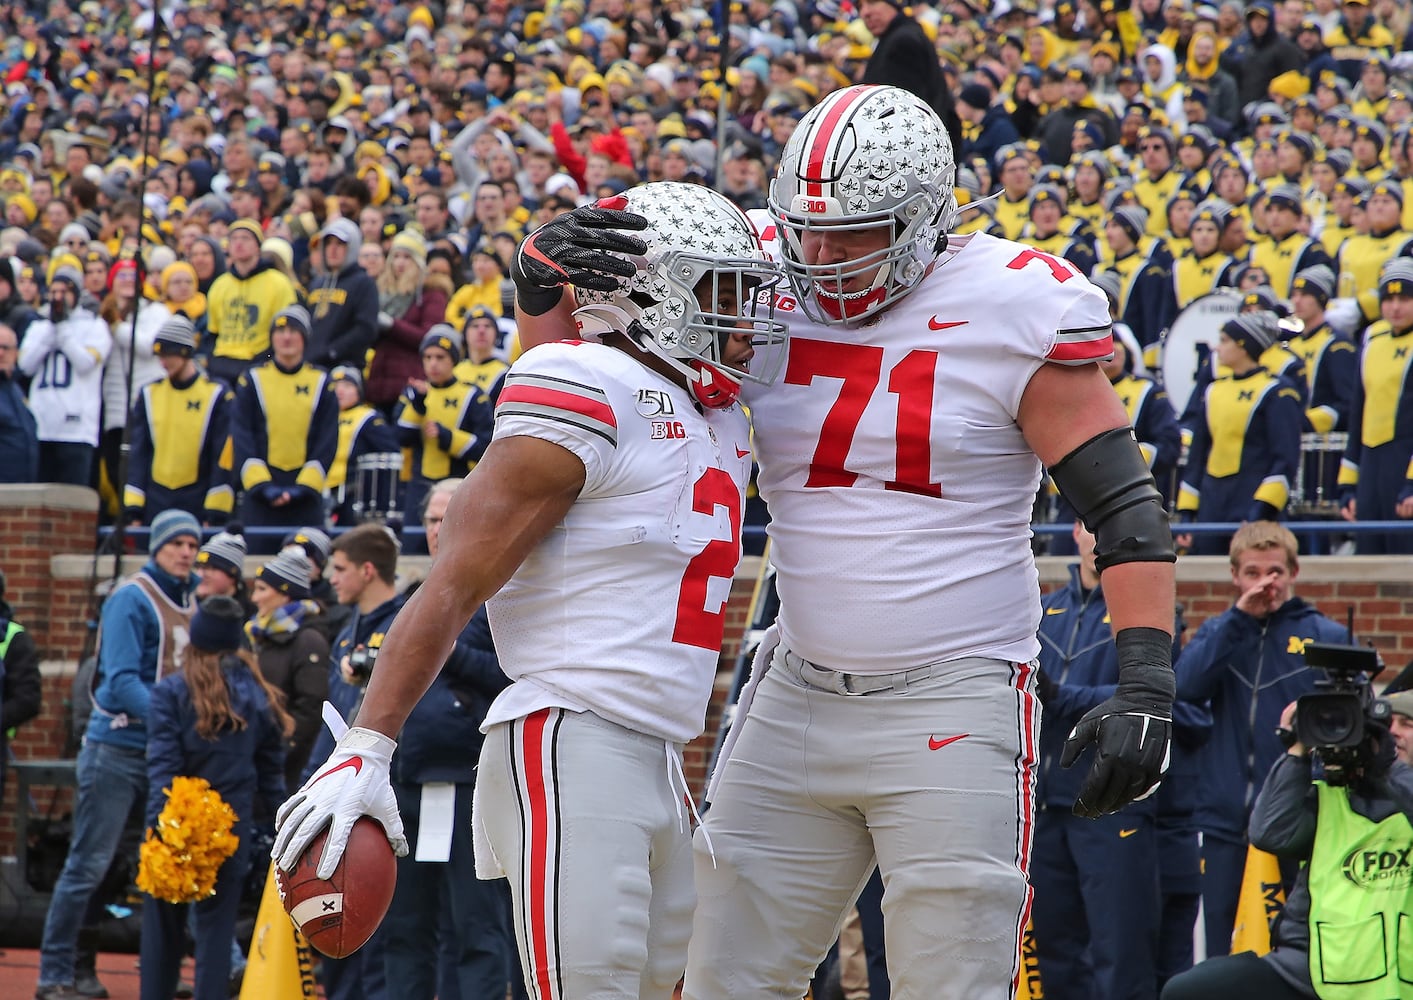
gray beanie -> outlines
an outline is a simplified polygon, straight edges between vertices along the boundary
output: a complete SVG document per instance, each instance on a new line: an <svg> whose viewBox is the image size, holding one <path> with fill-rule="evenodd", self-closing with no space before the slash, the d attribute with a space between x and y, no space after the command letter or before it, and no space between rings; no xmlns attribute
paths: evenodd
<svg viewBox="0 0 1413 1000"><path fill-rule="evenodd" d="M1114 220L1129 234L1131 239L1137 242L1144 236L1148 221L1149 213L1142 207L1135 205L1121 205L1113 209L1112 213Z"/></svg>
<svg viewBox="0 0 1413 1000"><path fill-rule="evenodd" d="M66 282L72 285L76 294L81 293L83 286L83 280L81 272L76 268L70 265L62 265L56 269L51 280L51 286L61 281Z"/></svg>
<svg viewBox="0 0 1413 1000"><path fill-rule="evenodd" d="M308 309L298 304L292 304L279 311L272 320L271 326L272 332L275 328L285 325L300 332L307 342L312 329L312 322ZM283 325L280 320L286 321Z"/></svg>
<svg viewBox="0 0 1413 1000"><path fill-rule="evenodd" d="M1405 257L1395 257L1386 262L1381 270L1378 287L1380 298L1390 295L1413 295L1413 259Z"/></svg>
<svg viewBox="0 0 1413 1000"><path fill-rule="evenodd" d="M434 347L446 351L452 358L453 362L460 362L462 358L461 337L450 324L436 324L431 327L421 340L419 347L419 355Z"/></svg>
<svg viewBox="0 0 1413 1000"><path fill-rule="evenodd" d="M1090 279L1091 283L1103 291L1111 304L1117 305L1122 287L1122 277L1118 272L1107 270L1096 272Z"/></svg>
<svg viewBox="0 0 1413 1000"><path fill-rule="evenodd" d="M1292 184L1279 184L1272 188L1267 195L1268 206L1273 207L1279 205L1289 208L1299 216L1303 216L1305 212L1302 194L1300 188Z"/></svg>
<svg viewBox="0 0 1413 1000"><path fill-rule="evenodd" d="M63 244L67 244L71 238L81 240L86 244L91 238L89 232L84 226L77 222L72 222L67 225L61 230L59 243Z"/></svg>
<svg viewBox="0 0 1413 1000"><path fill-rule="evenodd" d="M1253 360L1259 360L1262 354L1276 342L1280 335L1277 316L1274 312L1264 310L1238 314L1230 319L1222 326L1222 332L1235 341L1239 343Z"/></svg>
<svg viewBox="0 0 1413 1000"><path fill-rule="evenodd" d="M243 536L239 532L239 526L232 524L227 529L216 534L201 548L197 558L197 565L221 570L237 580L242 578L247 549Z"/></svg>
<svg viewBox="0 0 1413 1000"><path fill-rule="evenodd" d="M1322 304L1326 303L1333 297L1336 289L1337 279L1333 270L1325 265L1317 265L1302 270L1296 274L1292 287L1292 291L1304 291L1316 297Z"/></svg>
<svg viewBox="0 0 1413 1000"><path fill-rule="evenodd" d="M188 357L193 355L197 346L197 335L194 325L185 315L177 314L168 319L159 330L154 340L154 350L156 354L173 353Z"/></svg>
<svg viewBox="0 0 1413 1000"><path fill-rule="evenodd" d="M332 539L322 530L315 527L304 527L284 538L282 548L287 549L293 546L300 547L315 566L322 567L326 565L332 552Z"/></svg>
<svg viewBox="0 0 1413 1000"><path fill-rule="evenodd" d="M341 381L346 381L354 385L358 392L360 399L363 398L364 390L362 375L358 368L352 365L343 364L335 366L330 372L329 376L331 384Z"/></svg>
<svg viewBox="0 0 1413 1000"><path fill-rule="evenodd" d="M310 595L310 583L313 567L303 549L295 545L283 550L264 564L257 574L257 578L293 601L307 599Z"/></svg>

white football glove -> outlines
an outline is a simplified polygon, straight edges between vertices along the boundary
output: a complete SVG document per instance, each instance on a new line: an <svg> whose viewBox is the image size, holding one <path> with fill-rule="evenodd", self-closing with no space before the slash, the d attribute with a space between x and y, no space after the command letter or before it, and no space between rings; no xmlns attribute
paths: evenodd
<svg viewBox="0 0 1413 1000"><path fill-rule="evenodd" d="M276 836L271 856L282 871L293 871L306 847L327 826L330 832L315 874L323 880L330 877L339 863L354 823L364 814L380 822L396 855L407 855L408 846L389 776L391 758L397 742L376 731L355 727L345 733L324 765L279 809L276 818Z"/></svg>

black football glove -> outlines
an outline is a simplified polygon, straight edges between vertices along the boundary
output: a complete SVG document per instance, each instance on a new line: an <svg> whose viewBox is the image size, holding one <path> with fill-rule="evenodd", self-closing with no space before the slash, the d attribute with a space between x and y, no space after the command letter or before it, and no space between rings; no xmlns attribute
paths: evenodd
<svg viewBox="0 0 1413 1000"><path fill-rule="evenodd" d="M1095 757L1074 806L1075 815L1098 819L1154 792L1168 769L1175 681L1171 665L1172 636L1153 628L1126 628L1117 634L1119 680L1113 696L1087 713L1074 728L1066 740L1060 764L1069 769L1088 745L1095 744Z"/></svg>
<svg viewBox="0 0 1413 1000"><path fill-rule="evenodd" d="M615 292L623 283L618 279L634 276L637 266L617 254L639 255L647 251L645 241L614 230L645 230L649 224L647 219L635 213L596 206L584 206L561 215L532 233L523 240L512 261L511 276L516 286L518 302L524 312L537 316L554 307L562 296L562 286L571 285L602 292Z"/></svg>

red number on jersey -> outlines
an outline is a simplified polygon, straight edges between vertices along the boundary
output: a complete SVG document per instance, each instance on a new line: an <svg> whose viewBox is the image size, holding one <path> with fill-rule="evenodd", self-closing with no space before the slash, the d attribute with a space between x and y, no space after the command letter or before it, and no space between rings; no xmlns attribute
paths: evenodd
<svg viewBox="0 0 1413 1000"><path fill-rule="evenodd" d="M1030 248L1026 248L1006 265L1009 269L1020 270L1033 260L1039 260L1047 265L1053 278L1058 282L1062 283L1075 276L1075 272L1063 261L1047 253Z"/></svg>
<svg viewBox="0 0 1413 1000"><path fill-rule="evenodd" d="M936 352L913 350L890 371L888 386L889 392L898 396L896 427L897 451L895 465L895 480L885 484L886 489L914 493L941 498L941 484L930 482L931 470L930 435L936 367L938 356Z"/></svg>
<svg viewBox="0 0 1413 1000"><path fill-rule="evenodd" d="M855 485L859 475L844 468L867 404L882 381L883 348L873 346L816 341L799 338L791 340L785 383L808 386L817 376L842 380L838 397L825 416L805 484L806 488ZM915 350L908 353L888 374L888 392L898 397L895 430L895 479L884 483L885 489L941 497L941 485L931 481L930 435L937 352Z"/></svg>
<svg viewBox="0 0 1413 1000"><path fill-rule="evenodd" d="M882 347L797 339L791 341L785 378L787 384L808 385L817 377L842 380L838 397L826 415L805 486L811 488L854 485L858 475L844 468L854 435L870 397L879 383L883 354Z"/></svg>
<svg viewBox="0 0 1413 1000"><path fill-rule="evenodd" d="M734 576L739 559L742 515L740 493L728 472L711 466L693 486L693 508L695 512L711 516L719 505L726 508L730 524L730 539L712 539L687 565L679 591L676 621L671 641L719 652L723 641L725 603L716 611L707 610L709 580L715 578L730 581Z"/></svg>

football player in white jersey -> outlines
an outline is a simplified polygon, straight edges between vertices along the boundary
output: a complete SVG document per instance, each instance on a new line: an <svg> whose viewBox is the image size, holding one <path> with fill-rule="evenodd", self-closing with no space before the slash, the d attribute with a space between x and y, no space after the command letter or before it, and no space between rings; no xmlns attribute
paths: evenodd
<svg viewBox="0 0 1413 1000"><path fill-rule="evenodd" d="M642 217L640 236L599 235L600 247L632 253L632 260L609 263L628 280L582 293L574 317L584 339L545 345L523 356L505 377L491 445L449 503L429 578L400 613L386 637L356 724L311 779L279 812L274 857L288 871L318 830L333 824L318 872L332 873L354 820L366 813L381 821L397 851L408 850L387 774L396 734L476 608L486 601L503 671L513 682L488 709L473 817L477 870L484 877L509 876L526 988L536 1000L589 997L668 1000L684 971L694 898L690 800L680 762L680 746L701 733L722 643L725 605L740 554L742 507L751 464L748 421L736 399L743 384L764 384L772 375L751 360L756 348L779 354L786 328L772 316L781 269L765 256L746 217L724 197L699 186L665 183L639 187L613 203Z"/></svg>
<svg viewBox="0 0 1413 1000"><path fill-rule="evenodd" d="M1117 397L1096 363L1112 351L1106 298L1067 261L985 233L949 238L956 216L952 146L937 116L909 92L860 85L829 95L801 121L783 151L761 237L783 260L794 294L778 301L791 326L781 386L749 395L781 602L777 634L764 642L708 793L713 807L696 841L698 906L683 995L686 1000L799 997L876 861L884 881L883 915L893 997L908 1000L1001 1000L1013 996L1030 899L1028 875L1039 708L1033 690L1040 604L1028 519L1043 465L1094 533L1122 666L1114 695L1082 719L1066 742L1065 765L1094 746L1076 812L1097 817L1155 790L1166 765L1174 685L1170 662L1175 556L1162 503ZM573 305L549 288L586 260L573 238L532 249L562 267L560 276L522 265L517 272L522 341L560 336Z"/></svg>

